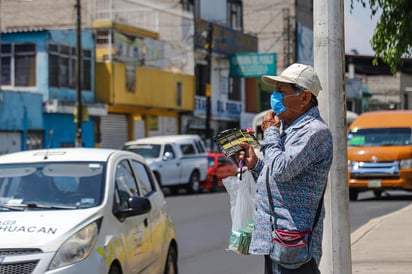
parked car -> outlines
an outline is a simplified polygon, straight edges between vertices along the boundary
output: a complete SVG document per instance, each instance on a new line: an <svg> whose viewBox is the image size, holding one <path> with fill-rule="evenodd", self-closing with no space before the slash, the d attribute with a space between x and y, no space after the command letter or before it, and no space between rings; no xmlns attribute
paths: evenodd
<svg viewBox="0 0 412 274"><path fill-rule="evenodd" d="M197 135L168 135L166 136L148 137L126 142L123 149L137 153L146 159L150 167L154 173L161 187L170 189L172 193L177 193L180 188L184 188L190 193L199 193L201 182L205 181L207 177L207 152L204 144L201 138Z"/></svg>
<svg viewBox="0 0 412 274"><path fill-rule="evenodd" d="M395 110L393 111L376 111L363 113L352 122L348 130L348 179L350 199L356 200L360 191L372 190L376 197L380 197L383 190L396 189L407 190L412 191L412 110Z"/></svg>
<svg viewBox="0 0 412 274"><path fill-rule="evenodd" d="M227 158L223 153L219 152L208 152L208 176L205 182L201 185L201 189L205 189L210 190L214 192L222 190L224 186L221 179L231 176L237 176L237 166L232 160Z"/></svg>
<svg viewBox="0 0 412 274"><path fill-rule="evenodd" d="M35 274L54 273L64 274L81 273L177 273L178 248L174 226L168 215L164 196L153 174L142 157L134 153L118 150L83 148L62 148L58 149L34 150L0 156L0 248L2 252L0 262L0 273L31 273Z"/></svg>

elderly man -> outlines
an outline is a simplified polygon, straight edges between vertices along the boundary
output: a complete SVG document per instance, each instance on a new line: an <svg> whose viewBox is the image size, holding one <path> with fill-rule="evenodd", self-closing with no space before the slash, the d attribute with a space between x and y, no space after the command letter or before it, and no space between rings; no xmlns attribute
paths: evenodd
<svg viewBox="0 0 412 274"><path fill-rule="evenodd" d="M249 250L250 254L265 255L265 274L286 273L292 274L303 273L307 274L319 272L318 266L321 256L324 211L322 203L328 175L331 166L333 146L331 131L319 115L317 96L322 88L317 75L312 67L304 64L293 64L288 67L278 76L263 76L262 80L266 83L275 87L270 101L272 110L267 112L262 121L262 130L264 134L261 146L262 159L258 158L252 146L245 143L240 144L245 149L237 153L237 160L241 161L257 175L256 210L254 216L254 229ZM274 228L289 231L298 232L311 231L310 258L308 262L294 269L287 268L269 256L273 243L272 233Z"/></svg>

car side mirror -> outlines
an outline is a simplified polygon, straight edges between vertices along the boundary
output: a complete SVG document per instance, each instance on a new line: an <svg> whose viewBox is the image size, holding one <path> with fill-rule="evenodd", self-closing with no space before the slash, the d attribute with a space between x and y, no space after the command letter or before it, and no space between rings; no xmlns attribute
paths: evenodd
<svg viewBox="0 0 412 274"><path fill-rule="evenodd" d="M163 158L164 161L166 161L173 158L173 154L170 152L165 152Z"/></svg>
<svg viewBox="0 0 412 274"><path fill-rule="evenodd" d="M128 200L128 208L126 208L118 209L115 215L120 219L123 219L130 216L140 215L148 213L151 209L151 205L150 200L144 197L136 196L131 196Z"/></svg>

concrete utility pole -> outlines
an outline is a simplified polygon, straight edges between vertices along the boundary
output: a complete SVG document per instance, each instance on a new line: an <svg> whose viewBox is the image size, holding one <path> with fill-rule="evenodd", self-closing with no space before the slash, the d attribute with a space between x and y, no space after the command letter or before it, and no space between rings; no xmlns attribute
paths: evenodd
<svg viewBox="0 0 412 274"><path fill-rule="evenodd" d="M324 200L326 213L324 223L323 254L320 266L321 273L326 274L352 274L350 243L349 198L348 192L347 165L346 122L344 44L344 10L343 6L344 0L314 0L314 66L319 76L323 89L319 96L320 113L331 129L333 137L334 156Z"/></svg>

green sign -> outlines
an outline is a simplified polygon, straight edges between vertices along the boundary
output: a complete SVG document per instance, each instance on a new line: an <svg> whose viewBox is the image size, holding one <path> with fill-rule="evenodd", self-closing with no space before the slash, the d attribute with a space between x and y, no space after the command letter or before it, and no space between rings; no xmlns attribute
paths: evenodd
<svg viewBox="0 0 412 274"><path fill-rule="evenodd" d="M276 75L276 53L265 53L261 54L257 53L248 53L246 54L235 54L230 56L230 77L235 77L254 78L259 77L263 75Z"/></svg>

